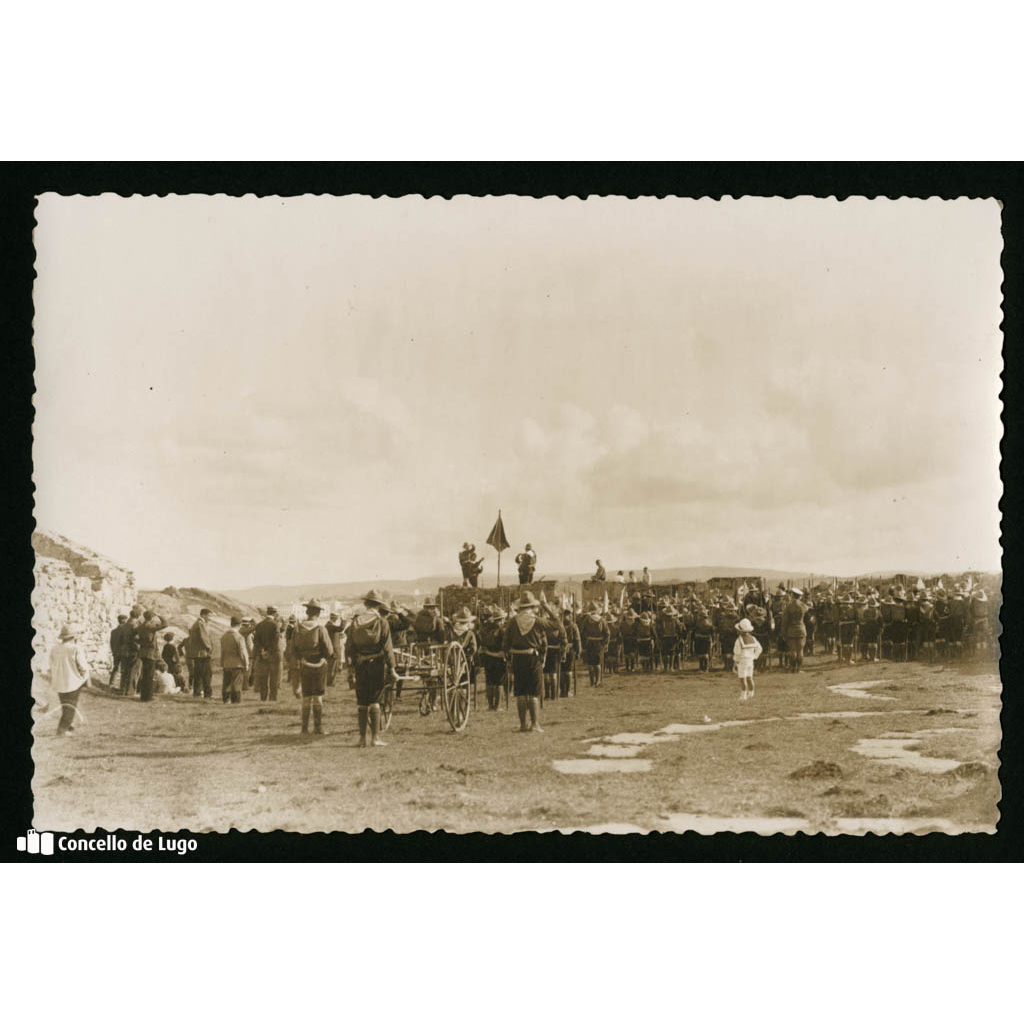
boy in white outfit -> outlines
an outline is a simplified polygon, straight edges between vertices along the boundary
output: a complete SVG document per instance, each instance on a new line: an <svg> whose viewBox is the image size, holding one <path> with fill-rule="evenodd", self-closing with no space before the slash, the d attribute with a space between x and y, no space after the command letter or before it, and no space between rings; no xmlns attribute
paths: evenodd
<svg viewBox="0 0 1024 1024"><path fill-rule="evenodd" d="M734 645L734 669L739 677L742 687L741 700L746 700L754 696L754 682L753 678L754 662L762 653L762 646L755 636L753 626L749 619L743 618L736 626L738 636Z"/></svg>

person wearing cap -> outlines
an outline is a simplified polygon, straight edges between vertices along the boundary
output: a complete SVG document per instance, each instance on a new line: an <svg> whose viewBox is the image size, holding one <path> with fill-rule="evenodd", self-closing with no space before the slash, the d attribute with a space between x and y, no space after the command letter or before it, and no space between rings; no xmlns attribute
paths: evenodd
<svg viewBox="0 0 1024 1024"><path fill-rule="evenodd" d="M261 701L277 701L282 672L283 640L277 608L270 604L252 632L253 646L253 683Z"/></svg>
<svg viewBox="0 0 1024 1024"><path fill-rule="evenodd" d="M139 657L141 661L141 671L139 683L139 699L143 702L151 701L153 694L155 666L159 654L157 634L167 627L165 621L150 610L143 611L142 622L137 628L135 632L139 647Z"/></svg>
<svg viewBox="0 0 1024 1024"><path fill-rule="evenodd" d="M323 735L323 702L328 664L333 648L325 627L319 621L323 609L317 601L311 599L306 605L306 619L297 625L292 640L293 653L297 663L298 679L302 697L301 718L301 733L308 736L311 711L315 735Z"/></svg>
<svg viewBox="0 0 1024 1024"><path fill-rule="evenodd" d="M539 723L539 697L543 668L547 652L547 638L545 630L537 615L540 604L530 591L524 591L515 605L516 613L504 627L503 650L511 667L520 725L520 732L543 732ZM529 714L530 726L526 725Z"/></svg>
<svg viewBox="0 0 1024 1024"><path fill-rule="evenodd" d="M367 747L367 727L371 732L371 746L386 746L380 735L383 726L381 705L388 684L396 675L391 633L387 617L389 606L379 591L372 589L363 598L364 608L353 617L349 624L346 639L346 646L354 679L357 705L357 717L360 737L357 746Z"/></svg>
<svg viewBox="0 0 1024 1024"><path fill-rule="evenodd" d="M803 662L803 655L806 638L805 616L807 607L803 600L803 591L798 588L790 588L789 599L782 612L782 634L786 644L786 663L790 672L799 673Z"/></svg>
<svg viewBox="0 0 1024 1024"><path fill-rule="evenodd" d="M748 700L754 696L754 665L762 652L762 646L754 634L754 626L748 618L743 618L734 626L737 635L733 645L733 657L734 669L741 683L741 700Z"/></svg>
<svg viewBox="0 0 1024 1024"><path fill-rule="evenodd" d="M481 620L479 640L479 652L485 673L485 685L488 709L492 711L503 711L502 699L507 691L506 659L503 647L503 626L505 617L503 611L495 605L490 605L481 612Z"/></svg>
<svg viewBox="0 0 1024 1024"><path fill-rule="evenodd" d="M90 673L89 665L77 642L79 634L78 628L67 623L60 631L58 642L50 649L49 664L50 682L60 701L61 713L57 729L57 736L73 735L75 719L78 715L77 706L82 689L87 685Z"/></svg>
<svg viewBox="0 0 1024 1024"><path fill-rule="evenodd" d="M598 686L601 682L604 659L608 648L611 634L608 623L602 614L601 607L596 600L588 604L587 613L581 620L580 636L582 647L582 659L587 668L590 687Z"/></svg>
<svg viewBox="0 0 1024 1024"><path fill-rule="evenodd" d="M194 663L193 696L209 700L212 696L212 642L209 631L210 609L204 607L190 628L189 635L190 645L189 650Z"/></svg>
<svg viewBox="0 0 1024 1024"><path fill-rule="evenodd" d="M231 616L229 628L222 634L220 641L220 657L222 672L222 703L240 704L245 676L249 665L248 652L244 637L240 634L241 618L237 616Z"/></svg>

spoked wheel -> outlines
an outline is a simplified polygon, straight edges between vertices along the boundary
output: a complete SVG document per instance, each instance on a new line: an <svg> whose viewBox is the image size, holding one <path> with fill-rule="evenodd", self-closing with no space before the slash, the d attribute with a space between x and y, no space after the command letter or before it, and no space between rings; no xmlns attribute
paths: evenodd
<svg viewBox="0 0 1024 1024"><path fill-rule="evenodd" d="M467 661L462 645L454 640L446 649L442 674L443 700L446 713L452 728L457 732L464 730L468 721L470 706L470 691L471 687Z"/></svg>

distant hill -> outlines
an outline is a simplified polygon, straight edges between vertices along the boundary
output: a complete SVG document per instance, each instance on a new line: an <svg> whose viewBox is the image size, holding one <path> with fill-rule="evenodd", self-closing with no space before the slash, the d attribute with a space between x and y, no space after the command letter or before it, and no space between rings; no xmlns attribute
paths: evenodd
<svg viewBox="0 0 1024 1024"><path fill-rule="evenodd" d="M286 606L314 597L323 600L351 600L375 587L403 600L437 592L441 587L462 582L461 578L452 574L422 577L406 580L389 579L286 585L271 585L222 592L226 598L257 606L264 606L269 603L279 606ZM746 576L765 578L773 585L780 581L806 579L808 573L773 569L712 566L651 569L652 581L665 583L704 580L715 577ZM578 581L589 579L592 573L572 573L553 571L538 574L538 578ZM513 565L510 571L503 571L502 578L505 583L515 583L518 579ZM493 586L495 581L494 571L481 576L481 586Z"/></svg>

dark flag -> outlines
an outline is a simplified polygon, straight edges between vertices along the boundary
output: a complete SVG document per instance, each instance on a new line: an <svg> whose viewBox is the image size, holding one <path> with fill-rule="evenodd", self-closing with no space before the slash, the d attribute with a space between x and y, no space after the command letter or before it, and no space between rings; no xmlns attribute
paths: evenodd
<svg viewBox="0 0 1024 1024"><path fill-rule="evenodd" d="M500 510L498 517L487 539L486 543L494 547L499 553L504 550L510 547L504 531Z"/></svg>
<svg viewBox="0 0 1024 1024"><path fill-rule="evenodd" d="M500 578L501 552L510 546L505 534L501 517L501 512L499 508L498 517L487 539L486 543L494 547L498 551L497 584L500 588Z"/></svg>

